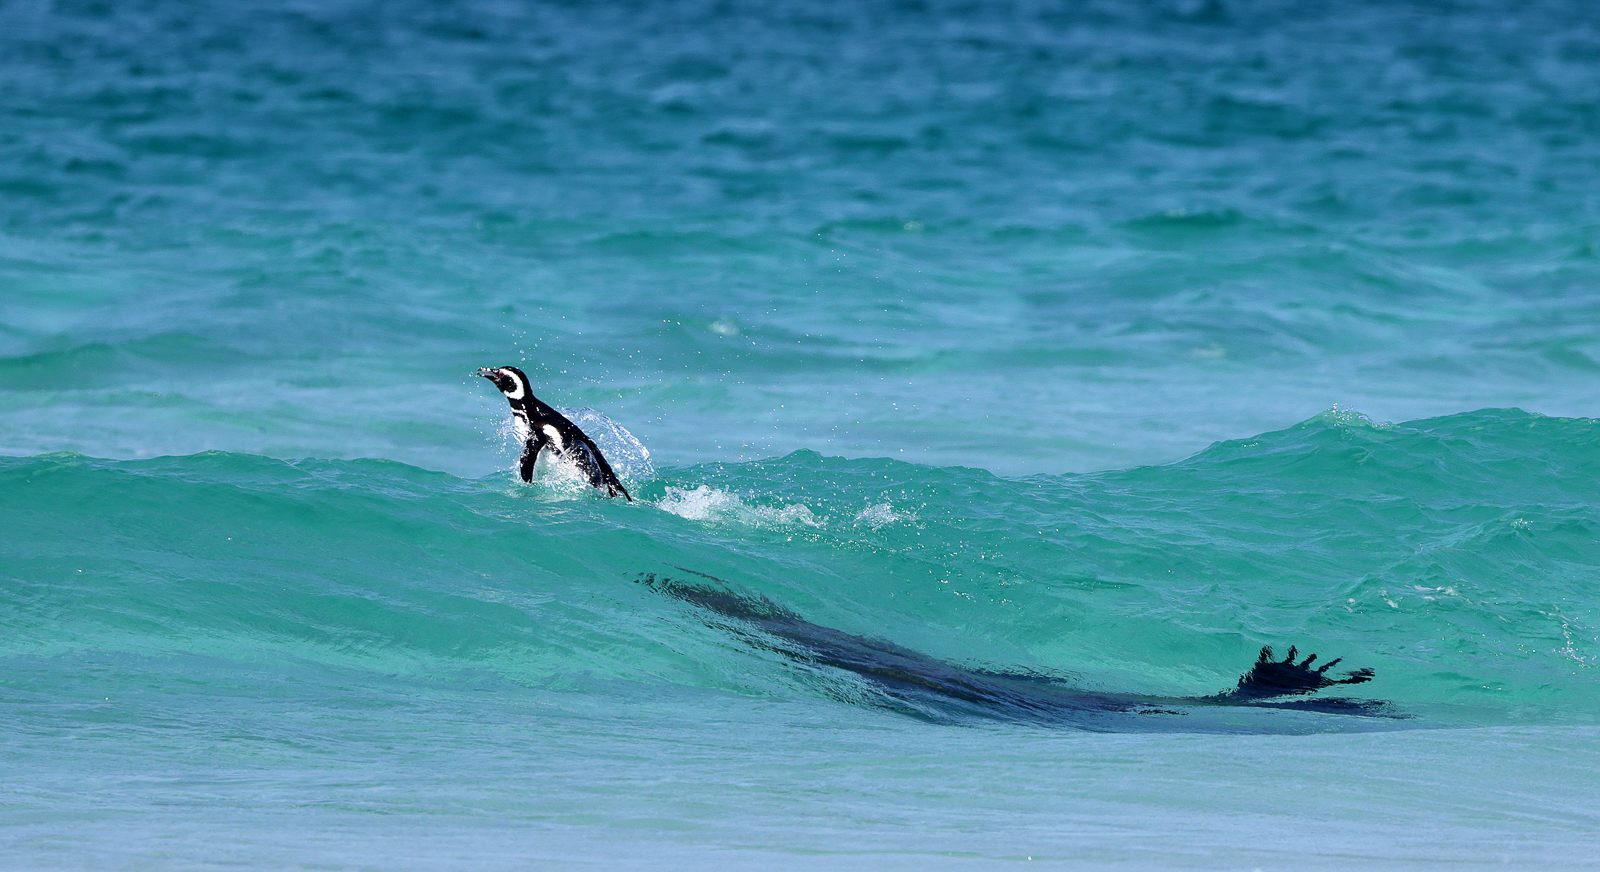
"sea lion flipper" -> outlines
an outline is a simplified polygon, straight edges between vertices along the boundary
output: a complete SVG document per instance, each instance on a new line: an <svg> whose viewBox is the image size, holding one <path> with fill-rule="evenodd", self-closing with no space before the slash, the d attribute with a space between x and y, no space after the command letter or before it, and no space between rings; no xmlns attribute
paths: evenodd
<svg viewBox="0 0 1600 872"><path fill-rule="evenodd" d="M1331 684L1356 684L1368 682L1374 678L1374 671L1370 668L1363 668L1347 674L1346 678L1332 680Z"/></svg>
<svg viewBox="0 0 1600 872"><path fill-rule="evenodd" d="M1319 655L1312 654L1297 662L1298 648L1292 645L1283 660L1272 660L1272 648L1268 646L1263 648L1251 669L1240 678L1236 689L1213 698L1237 702L1243 702L1280 696L1306 694L1334 685L1363 683L1372 679L1374 674L1369 667L1354 671L1341 678L1331 678L1326 674L1331 667L1341 662L1343 658L1336 658L1319 667L1312 666Z"/></svg>

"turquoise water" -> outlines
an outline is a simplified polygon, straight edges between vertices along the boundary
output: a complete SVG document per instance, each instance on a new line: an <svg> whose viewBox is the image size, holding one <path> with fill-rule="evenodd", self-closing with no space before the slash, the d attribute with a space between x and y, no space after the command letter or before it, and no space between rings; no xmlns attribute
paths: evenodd
<svg viewBox="0 0 1600 872"><path fill-rule="evenodd" d="M1600 419L1600 18L1585 4L1002 3L294 4L0 2L0 767L0 866L33 869L991 868L1032 861L1084 868L1595 868L1600 801ZM1396 717L1178 706L1101 718L1030 716L935 700L914 711L866 677L817 662L643 582L654 576L765 598L813 623L971 669L1017 673L1089 693L1194 698L1230 688L1263 645L1294 646L1377 674L1344 694L1387 701ZM505 402L473 370L514 363L599 441L638 501L601 500L552 471L522 485Z"/></svg>

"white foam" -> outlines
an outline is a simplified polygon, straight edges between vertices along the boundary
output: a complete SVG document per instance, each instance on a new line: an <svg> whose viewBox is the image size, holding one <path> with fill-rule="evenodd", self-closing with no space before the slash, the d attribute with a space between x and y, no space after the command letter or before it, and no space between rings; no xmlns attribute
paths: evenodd
<svg viewBox="0 0 1600 872"><path fill-rule="evenodd" d="M820 526L820 522L809 508L802 504L793 504L778 508L749 505L738 495L704 485L700 485L692 490L674 487L666 487L666 495L656 504L662 509L690 520L718 523L734 523L759 527Z"/></svg>
<svg viewBox="0 0 1600 872"><path fill-rule="evenodd" d="M594 490L586 475L580 471L576 465L559 458L549 449L541 452L534 470L534 482L551 493L563 497L585 497L591 495Z"/></svg>

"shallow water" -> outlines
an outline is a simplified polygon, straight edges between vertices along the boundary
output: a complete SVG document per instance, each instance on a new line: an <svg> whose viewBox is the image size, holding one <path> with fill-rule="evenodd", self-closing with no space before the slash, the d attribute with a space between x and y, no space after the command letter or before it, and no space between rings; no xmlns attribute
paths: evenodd
<svg viewBox="0 0 1600 872"><path fill-rule="evenodd" d="M12 868L984 867L1034 859L1094 868L1593 867L1600 746L1596 375L1600 269L1600 21L1585 4L1082 4L632 4L225 4L0 4L0 506L0 861ZM1263 645L1296 646L1377 674L1347 694L1389 701L1403 719L1255 710L1155 713L1098 721L1006 718L961 705L911 711L869 679L753 642L748 630L637 582L650 575L707 583L698 572L827 627L974 669L1029 673L1089 692L1193 698L1230 688ZM504 402L473 370L510 362L598 439L638 501L601 501L553 469L522 485Z"/></svg>

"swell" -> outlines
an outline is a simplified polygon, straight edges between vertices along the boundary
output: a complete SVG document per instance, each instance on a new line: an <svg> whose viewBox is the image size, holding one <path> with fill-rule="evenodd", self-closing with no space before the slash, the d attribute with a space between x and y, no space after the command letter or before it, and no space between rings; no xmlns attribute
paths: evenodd
<svg viewBox="0 0 1600 872"><path fill-rule="evenodd" d="M642 504L629 506L498 473L475 481L386 461L287 461L224 452L126 462L63 454L0 459L0 621L13 690L40 691L58 668L85 658L208 658L242 671L304 669L314 682L398 678L440 688L486 679L556 689L614 681L789 696L837 686L848 677L797 672L691 608L630 581L645 573L702 572L846 635L885 640L951 663L1063 679L1082 689L1193 697L1228 688L1259 646L1297 644L1378 672L1366 691L1440 723L1593 719L1598 637L1591 576L1600 559L1600 511L1592 496L1600 422L1491 410L1383 426L1349 413L1331 412L1285 430L1218 444L1180 463L1095 474L1005 479L980 470L798 453L759 462L667 468L634 489Z"/></svg>

